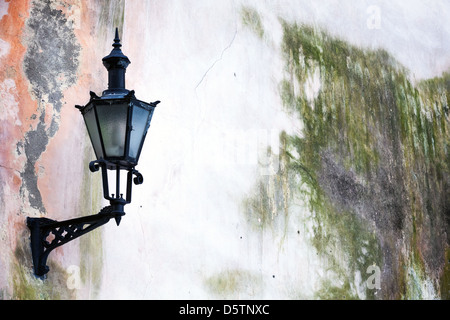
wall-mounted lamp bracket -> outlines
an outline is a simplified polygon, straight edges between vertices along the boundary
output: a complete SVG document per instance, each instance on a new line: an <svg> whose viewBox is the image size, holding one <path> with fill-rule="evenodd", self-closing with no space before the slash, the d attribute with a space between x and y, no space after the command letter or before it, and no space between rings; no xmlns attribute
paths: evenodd
<svg viewBox="0 0 450 320"><path fill-rule="evenodd" d="M57 221L45 218L38 218L28 217L26 221L31 233L31 247L34 270L36 276L42 277L50 270L46 264L49 253L56 248L89 232L107 223L112 218L117 218L116 214L112 212L112 206L106 206L98 214L59 222Z"/></svg>
<svg viewBox="0 0 450 320"><path fill-rule="evenodd" d="M94 92L90 91L90 100L86 106L76 106L82 113L97 160L90 162L89 168L92 173L101 170L104 198L109 201L110 205L102 209L98 214L59 222L43 217L28 217L26 223L31 232L31 247L33 264L35 274L40 277L44 276L50 269L46 264L48 256L52 250L97 228L107 223L113 217L118 225L125 214L124 205L131 203L132 184L143 184L143 176L135 170L152 117L155 108L160 101L149 103L136 99L134 91L125 89L125 72L130 60L122 52L117 28L113 48L110 54L102 59L104 65L108 71L108 89L104 91L101 97L97 96ZM115 188L115 193L109 194L108 170L116 171ZM126 193L124 198L120 190L121 169L127 171Z"/></svg>
<svg viewBox="0 0 450 320"><path fill-rule="evenodd" d="M120 168L115 166L117 176L116 181L117 192L115 196L109 195L108 183L107 168L113 168L113 164L101 159L93 161L88 166L93 173L102 169L102 175L104 194L104 198L110 201L110 206L105 207L97 214L89 216L62 221L57 221L46 218L27 217L26 223L31 233L30 238L33 264L35 274L40 277L44 276L50 269L46 264L48 256L52 250L93 230L107 223L110 219L114 218L118 226L120 223L121 217L125 215L124 206L131 202L132 183L137 185L143 183L143 175L133 168L128 168L126 199L118 192L120 181Z"/></svg>

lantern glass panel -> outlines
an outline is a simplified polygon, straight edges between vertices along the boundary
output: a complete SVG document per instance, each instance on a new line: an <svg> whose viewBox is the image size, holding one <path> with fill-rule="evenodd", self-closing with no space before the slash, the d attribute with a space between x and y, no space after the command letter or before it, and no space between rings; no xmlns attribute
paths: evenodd
<svg viewBox="0 0 450 320"><path fill-rule="evenodd" d="M130 157L137 159L139 155L141 146L144 139L150 123L153 111L153 109L148 110L148 109L136 105L133 106L132 123L132 130L130 136L130 146L129 153Z"/></svg>
<svg viewBox="0 0 450 320"><path fill-rule="evenodd" d="M107 104L103 105L97 105L97 112L99 124L105 150L105 158L118 157L123 157L125 150L126 135L128 112L128 104Z"/></svg>
<svg viewBox="0 0 450 320"><path fill-rule="evenodd" d="M92 105L87 107L87 112L84 113L84 118L87 129L96 155L97 159L102 158L104 157L103 150L99 133L99 130L96 118L95 112L95 108Z"/></svg>

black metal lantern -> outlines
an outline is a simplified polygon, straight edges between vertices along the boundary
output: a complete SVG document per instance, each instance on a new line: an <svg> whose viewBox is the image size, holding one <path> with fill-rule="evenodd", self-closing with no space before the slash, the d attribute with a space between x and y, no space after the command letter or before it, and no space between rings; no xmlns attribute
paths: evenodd
<svg viewBox="0 0 450 320"><path fill-rule="evenodd" d="M103 58L103 63L108 71L108 89L103 92L101 97L90 91L90 101L84 106L76 106L82 113L97 160L90 162L89 167L92 172L102 170L103 196L110 202L110 206L105 207L96 215L59 222L45 218L27 218L27 224L31 232L31 243L34 268L36 276L43 276L50 270L45 264L49 253L54 249L106 223L113 217L118 226L122 216L125 215L124 206L131 202L131 195L132 183L137 184L143 183L143 176L134 168L137 164L152 117L155 108L160 101L149 103L138 100L133 91L125 90L125 73L130 61L122 52L117 28L113 48L109 55ZM115 194L110 194L107 170L114 170L116 174ZM124 197L120 190L120 170L127 170L126 196ZM54 235L51 240L49 235Z"/></svg>
<svg viewBox="0 0 450 320"><path fill-rule="evenodd" d="M108 72L108 90L104 91L100 98L95 93L91 92L91 98L88 104L83 107L77 106L83 115L97 159L103 159L111 163L114 167L118 166L124 169L132 168L137 164L144 140L155 108L159 101L148 103L136 99L133 91L125 90L125 73L130 61L122 52L117 28L113 46L114 48L108 56L104 57L102 61Z"/></svg>
<svg viewBox="0 0 450 320"><path fill-rule="evenodd" d="M93 97L89 103L80 109L83 115L97 159L103 159L108 161L121 168L127 169L133 167L137 164L144 140L154 111L155 105L146 103L138 100L131 93L117 97L112 97L108 95L100 97Z"/></svg>

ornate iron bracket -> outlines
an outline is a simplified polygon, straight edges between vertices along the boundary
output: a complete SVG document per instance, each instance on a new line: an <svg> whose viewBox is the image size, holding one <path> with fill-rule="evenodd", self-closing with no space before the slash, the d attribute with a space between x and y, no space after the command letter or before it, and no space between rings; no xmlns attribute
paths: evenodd
<svg viewBox="0 0 450 320"><path fill-rule="evenodd" d="M42 277L50 270L46 264L49 253L56 248L65 244L70 241L75 239L105 224L112 218L116 218L118 214L113 212L113 206L107 206L101 210L98 214L59 222L57 221L45 218L36 218L28 217L26 222L31 234L31 245L33 265L36 276Z"/></svg>

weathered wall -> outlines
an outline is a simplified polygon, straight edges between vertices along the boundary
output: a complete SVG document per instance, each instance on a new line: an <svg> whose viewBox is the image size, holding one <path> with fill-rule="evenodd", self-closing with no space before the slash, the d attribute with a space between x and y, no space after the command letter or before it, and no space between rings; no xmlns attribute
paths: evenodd
<svg viewBox="0 0 450 320"><path fill-rule="evenodd" d="M87 101L89 89L100 90L104 77L101 64L88 64L100 55L96 50L109 51L105 30L123 19L123 5L106 3L99 4L77 1L2 1L1 5L3 12L0 29L2 42L1 63L2 102L1 137L1 182L2 186L1 219L2 242L1 246L1 293L4 298L59 298L94 297L100 284L101 257L102 247L101 234L97 232L63 249L59 248L52 252L53 258L49 261L52 272L45 282L34 278L30 272L31 260L27 228L24 223L27 216L45 216L57 220L61 220L97 212L101 207L99 180L86 172L86 164L93 156L83 123L73 106L77 103L83 104ZM69 289L68 282L71 264L90 271L84 273L83 285L78 292ZM80 256L80 252L91 252L88 256Z"/></svg>
<svg viewBox="0 0 450 320"><path fill-rule="evenodd" d="M443 1L423 2L381 1L270 1L174 1L0 0L0 139L0 298L9 299L186 298L428 299L449 297L449 111L449 50L450 28L445 18L450 6ZM119 228L111 223L50 253L48 278L43 281L32 276L26 216L42 216L59 220L96 213L103 205L99 176L86 170L93 154L82 120L74 105L88 102L90 89L99 94L108 85L101 58L109 53L115 26L120 28L123 50L132 62L127 71L127 88L136 90L137 97L145 101L162 100L156 111L138 168L145 176L144 184L133 189L133 199ZM380 270L379 285L372 280Z"/></svg>

